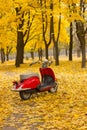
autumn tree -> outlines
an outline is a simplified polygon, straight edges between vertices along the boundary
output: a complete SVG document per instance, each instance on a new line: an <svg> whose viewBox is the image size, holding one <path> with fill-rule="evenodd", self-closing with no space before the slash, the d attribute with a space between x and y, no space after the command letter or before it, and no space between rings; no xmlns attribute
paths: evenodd
<svg viewBox="0 0 87 130"><path fill-rule="evenodd" d="M46 4L47 6L47 1L46 0L42 1L44 0L40 0L41 11L42 15L42 30L43 38L45 46L45 56L47 60L48 58L48 50L50 43L51 45L52 33L52 24L53 26L52 19L52 13L48 14L47 13L46 9L47 10L51 10L52 12L53 5L51 0L50 1L47 8Z"/></svg>
<svg viewBox="0 0 87 130"><path fill-rule="evenodd" d="M11 12L10 14L11 10L11 3L10 2L12 1L8 1L2 0L4 1L1 0L0 3L0 39L1 53L1 61L2 63L6 60L4 59L9 60L9 55L13 47L11 46L13 46L12 43L13 43L12 40L13 40L12 37L13 39L12 29L10 25L9 16L10 18ZM4 4L4 9L3 7Z"/></svg>
<svg viewBox="0 0 87 130"><path fill-rule="evenodd" d="M85 28L85 23L83 21L79 20L77 21L76 22L76 28L77 36L80 42L81 49L82 53L82 68L85 68L86 66L86 45L85 36L87 28ZM84 14L86 9L85 6L86 2L84 0L80 0L80 4L79 2L80 6L80 8L79 13L81 17L83 17L84 20ZM76 4L75 3L75 5L76 5Z"/></svg>
<svg viewBox="0 0 87 130"><path fill-rule="evenodd" d="M16 59L16 64L15 62L16 67L19 67L21 63L23 63L24 48L26 44L27 43L28 43L29 38L30 34L31 26L33 22L35 15L36 14L32 14L30 8L31 5L28 5L28 3L24 4L25 3L18 3L18 6L15 8L16 12L18 26L17 27L17 48L16 46L17 50ZM28 9L25 9L26 8Z"/></svg>
<svg viewBox="0 0 87 130"><path fill-rule="evenodd" d="M72 14L68 15L72 18L69 18L70 22L70 23L73 22L77 23L76 24L76 30L77 36L80 42L80 46L82 54L82 68L85 68L86 66L86 60L85 45L85 36L86 32L85 23L85 14L84 16L86 9L85 8L86 2L83 1L85 0L77 0L79 1L72 0L74 1L70 1L70 2L66 4L69 4L70 9L70 13ZM70 27L70 34L71 33L70 37L71 41L70 44L70 48L73 48L72 47L73 40L72 36L73 38L72 31L73 27L71 27L73 25L71 24ZM71 55L70 57L72 49L70 49L69 55L69 59L72 60L72 59Z"/></svg>
<svg viewBox="0 0 87 130"><path fill-rule="evenodd" d="M60 12L58 12L58 18L57 29L57 33L55 38L54 25L54 17L52 15L52 22L53 24L52 29L53 33L52 31L52 36L54 44L55 54L55 65L59 65L59 47L58 46L60 34L61 24L61 11L60 10L61 6L61 2L60 4L61 0L58 1L59 6L58 4L59 8L58 6ZM53 0L51 1L52 3L53 6ZM54 9L53 7L52 10Z"/></svg>
<svg viewBox="0 0 87 130"><path fill-rule="evenodd" d="M18 19L17 24L18 22L17 33L17 50L16 65L17 67L20 66L21 63L23 63L23 60L24 48L26 45L27 44L31 44L31 40L35 40L34 39L38 40L38 37L41 33L40 29L41 31L40 14L41 16L40 11L38 6L38 2L36 1L32 1L30 0L30 2L27 1L29 0L26 0L26 3L22 1L22 4L20 4L22 5L18 4L19 6L16 8L15 7L16 11L16 15ZM35 4L33 3L35 2ZM19 51L20 49L20 53Z"/></svg>

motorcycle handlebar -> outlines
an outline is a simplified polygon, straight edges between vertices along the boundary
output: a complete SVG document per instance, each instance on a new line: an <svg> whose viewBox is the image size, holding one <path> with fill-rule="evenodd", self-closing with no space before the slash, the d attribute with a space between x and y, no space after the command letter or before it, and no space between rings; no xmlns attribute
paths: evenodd
<svg viewBox="0 0 87 130"><path fill-rule="evenodd" d="M44 68L51 65L53 62L54 61L50 61L46 59L43 61L42 60L42 64L41 62L43 68ZM31 66L37 63L40 63L40 61L37 61L30 63L29 67L30 66Z"/></svg>
<svg viewBox="0 0 87 130"><path fill-rule="evenodd" d="M54 61L48 61L46 58L42 63L42 68L46 68L46 67L51 65L53 62Z"/></svg>

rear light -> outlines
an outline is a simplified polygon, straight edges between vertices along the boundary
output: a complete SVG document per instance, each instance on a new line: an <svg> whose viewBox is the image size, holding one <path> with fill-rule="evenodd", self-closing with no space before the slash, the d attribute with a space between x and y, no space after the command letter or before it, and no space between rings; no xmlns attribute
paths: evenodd
<svg viewBox="0 0 87 130"><path fill-rule="evenodd" d="M13 81L13 85L18 85L18 82L17 81Z"/></svg>

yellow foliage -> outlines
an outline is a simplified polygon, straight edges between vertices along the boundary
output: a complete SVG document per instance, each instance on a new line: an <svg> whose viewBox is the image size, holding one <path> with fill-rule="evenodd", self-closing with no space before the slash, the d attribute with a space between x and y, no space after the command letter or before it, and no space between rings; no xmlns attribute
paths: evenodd
<svg viewBox="0 0 87 130"><path fill-rule="evenodd" d="M55 30L54 28L55 33L55 37L57 37L58 31L57 33L58 26L57 28L60 12L61 14L62 21L61 26L60 37L59 39L61 43L65 43L64 42L68 43L69 41L69 37L66 30L67 28L68 26L69 28L68 22L71 22L75 20L80 20L83 22L85 22L83 18L79 15L80 8L78 3L80 3L80 0L61 0L60 2L57 0L53 0L53 6L54 4L53 12L50 8L51 1L50 0L46 1L46 9L44 1L42 1L42 9L38 0L17 0L0 0L0 42L5 49L6 51L6 46L12 46L15 48L17 41L17 29L19 25L20 23L21 25L21 20L23 20L25 21L23 26L20 30L21 32L22 30L24 34L26 30L29 30L29 26L27 25L29 19L29 25L32 23L32 26L30 30L28 43L27 44L25 48L25 51L27 51L29 47L29 49L34 48L35 44L37 44L36 49L36 50L40 47L44 48L42 36L42 14L42 10L47 16L47 26L46 39L47 43L49 41L50 23L50 15L51 13L54 17L54 22ZM74 8L76 8L76 12L73 12L73 9L72 2L77 4L78 6ZM19 9L19 13L20 14L16 15L16 7L18 7ZM21 17L24 11L25 13L23 18L21 18ZM46 18L44 22L45 28L46 26ZM33 22L32 22L33 16L35 16ZM87 11L83 14L86 16ZM72 10L69 10L69 6L70 4L70 9ZM25 35L24 42L26 38L26 36ZM38 41L38 36L40 37L39 39ZM29 15L28 13L30 13L30 17ZM30 41L33 40L32 42ZM21 9L19 8L21 7Z"/></svg>
<svg viewBox="0 0 87 130"><path fill-rule="evenodd" d="M81 20L82 22L86 22L85 21L80 15L76 13L72 13L70 17L68 18L69 22L73 22L75 20Z"/></svg>

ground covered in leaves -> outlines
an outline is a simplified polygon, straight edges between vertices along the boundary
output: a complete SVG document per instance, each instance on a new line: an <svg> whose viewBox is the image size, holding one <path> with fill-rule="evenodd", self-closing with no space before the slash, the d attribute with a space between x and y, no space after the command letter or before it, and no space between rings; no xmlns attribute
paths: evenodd
<svg viewBox="0 0 87 130"><path fill-rule="evenodd" d="M53 94L47 92L41 93L37 95L32 95L31 99L24 101L21 100L18 93L14 92L11 91L12 85L12 81L15 80L19 80L19 75L25 73L32 72L30 71L37 72L40 65L38 63L32 66L29 66L29 63L22 64L20 68L16 68L13 61L7 62L3 64L0 64L0 130L87 130L87 68L83 69L81 67L81 61L79 58L77 61L76 57L73 62L70 62L66 59L60 60L60 66L54 66L54 62L51 67L52 67L58 79L59 88L57 93Z"/></svg>

